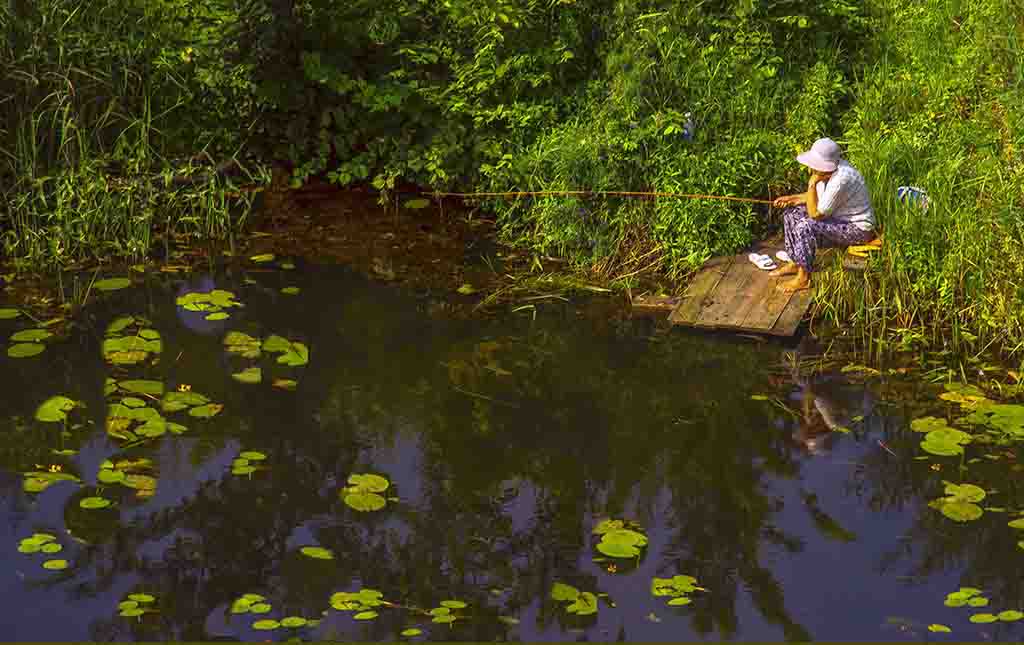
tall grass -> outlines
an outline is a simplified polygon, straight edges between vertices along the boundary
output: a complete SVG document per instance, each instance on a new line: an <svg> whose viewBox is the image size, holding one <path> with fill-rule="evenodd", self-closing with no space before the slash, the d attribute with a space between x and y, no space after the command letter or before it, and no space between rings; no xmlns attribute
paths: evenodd
<svg viewBox="0 0 1024 645"><path fill-rule="evenodd" d="M0 229L5 257L22 267L53 268L85 260L142 259L153 246L155 230L166 240L172 237L230 238L243 222L252 198L244 195L237 205L226 198L233 184L218 177L182 190L170 190L167 182L158 180L186 166L177 131L163 130L181 118L185 97L167 89L186 85L173 66L157 65L157 49L146 44L145 31L159 29L154 16L130 2L43 0L31 3L2 3L0 11L0 83L0 161Z"/></svg>
<svg viewBox="0 0 1024 645"><path fill-rule="evenodd" d="M833 272L820 275L818 314L838 324L859 326L866 345L877 353L893 348L944 347L963 355L997 348L1011 355L1024 350L1024 256L1021 252L1024 233L1020 210L1024 202L1024 158L1021 153L1024 97L1024 6L1010 0L904 2L896 0L877 0L888 18L879 38L882 56L853 88L855 100L843 120L848 156L867 178L884 236L883 249L862 276ZM927 211L897 202L895 194L898 185L919 185L928 191L931 204Z"/></svg>

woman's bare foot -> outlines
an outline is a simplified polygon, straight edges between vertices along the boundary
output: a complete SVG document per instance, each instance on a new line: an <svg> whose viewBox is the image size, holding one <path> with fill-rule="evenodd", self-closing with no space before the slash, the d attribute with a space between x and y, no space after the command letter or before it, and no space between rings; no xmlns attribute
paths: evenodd
<svg viewBox="0 0 1024 645"><path fill-rule="evenodd" d="M810 279L808 274L801 269L794 278L781 283L777 287L779 290L790 293L807 289L810 287Z"/></svg>
<svg viewBox="0 0 1024 645"><path fill-rule="evenodd" d="M798 271L798 266L792 262L786 262L780 267L772 271L768 275L771 277L778 277L796 274Z"/></svg>

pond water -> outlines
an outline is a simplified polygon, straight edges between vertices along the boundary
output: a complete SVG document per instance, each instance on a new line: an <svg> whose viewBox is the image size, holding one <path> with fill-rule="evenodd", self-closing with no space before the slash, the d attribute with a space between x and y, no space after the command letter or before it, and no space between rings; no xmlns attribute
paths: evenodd
<svg viewBox="0 0 1024 645"><path fill-rule="evenodd" d="M2 385L0 548L2 632L9 640L622 640L1019 640L1024 633L1010 613L991 623L970 622L972 613L1021 609L1024 554L1002 508L973 522L957 523L927 505L942 494L943 481L986 481L993 506L1019 509L1019 471L1010 457L981 461L965 479L960 458L929 457L908 425L918 409L912 387L902 400L888 400L872 382L845 381L838 373L814 378L784 364L796 347L662 330L648 320L587 314L588 301L558 302L482 319L449 316L442 296L368 281L342 268L303 266L289 272L270 262L264 269L187 278L159 277L100 294L70 336L40 339L46 350L32 358L0 358ZM948 593L975 586L987 608L944 606ZM3 338L33 325L22 316L0 321ZM846 432L813 435L827 420ZM74 409L51 400L59 395L81 403ZM947 625L952 634L928 631L931 624ZM216 288L231 294L188 296Z"/></svg>

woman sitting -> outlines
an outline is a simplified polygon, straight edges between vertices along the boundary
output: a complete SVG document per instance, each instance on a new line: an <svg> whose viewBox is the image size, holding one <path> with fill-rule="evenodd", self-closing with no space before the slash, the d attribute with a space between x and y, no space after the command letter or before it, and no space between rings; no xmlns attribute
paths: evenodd
<svg viewBox="0 0 1024 645"><path fill-rule="evenodd" d="M777 198L772 205L786 208L784 212L785 249L792 260L769 274L776 277L794 275L792 279L782 283L777 287L788 292L807 289L810 284L816 250L821 247L861 245L875 239L875 221L868 190L863 176L842 157L839 146L830 138L821 138L814 143L810 150L799 155L796 160L809 168L811 173L806 192Z"/></svg>

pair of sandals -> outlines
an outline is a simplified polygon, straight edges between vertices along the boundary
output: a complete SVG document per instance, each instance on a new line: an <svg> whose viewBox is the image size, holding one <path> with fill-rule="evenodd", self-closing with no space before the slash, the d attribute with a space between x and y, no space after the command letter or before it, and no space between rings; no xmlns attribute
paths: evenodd
<svg viewBox="0 0 1024 645"><path fill-rule="evenodd" d="M755 253L750 253L748 258L754 265L763 270L773 270L777 268L777 265L771 256ZM787 251L781 250L774 255L782 262L793 262Z"/></svg>

